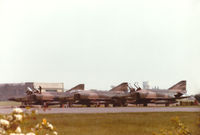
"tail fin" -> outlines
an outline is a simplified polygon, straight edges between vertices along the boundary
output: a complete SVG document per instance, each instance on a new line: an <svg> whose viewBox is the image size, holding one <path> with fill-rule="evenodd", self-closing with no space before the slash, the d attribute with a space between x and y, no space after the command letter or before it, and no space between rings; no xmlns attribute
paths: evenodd
<svg viewBox="0 0 200 135"><path fill-rule="evenodd" d="M129 83L125 82L123 83L122 83L119 85L111 89L110 91L123 91L128 92L129 87L128 89L128 84Z"/></svg>
<svg viewBox="0 0 200 135"><path fill-rule="evenodd" d="M67 91L76 90L84 90L84 84L80 84L74 87Z"/></svg>
<svg viewBox="0 0 200 135"><path fill-rule="evenodd" d="M196 100L200 103L200 94L196 94L195 96Z"/></svg>
<svg viewBox="0 0 200 135"><path fill-rule="evenodd" d="M181 81L169 88L168 90L174 91L182 93L186 93L186 80L182 80L184 81Z"/></svg>

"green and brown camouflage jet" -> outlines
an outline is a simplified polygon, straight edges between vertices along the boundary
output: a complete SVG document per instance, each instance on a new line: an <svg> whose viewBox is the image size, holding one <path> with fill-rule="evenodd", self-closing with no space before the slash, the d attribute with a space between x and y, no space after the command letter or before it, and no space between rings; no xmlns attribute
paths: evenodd
<svg viewBox="0 0 200 135"><path fill-rule="evenodd" d="M194 96L199 103L200 103L200 94L197 94Z"/></svg>
<svg viewBox="0 0 200 135"><path fill-rule="evenodd" d="M189 97L187 96L183 97L182 95L183 95L187 92L186 89L186 82L187 81L183 80L174 85L168 89L142 89L136 85L135 85L137 89L136 90L131 92L130 95L132 95L127 98L129 98L128 102L134 104L144 104L142 105L147 106L148 103L161 104L165 104L165 106L170 106L168 105L174 103L178 102L175 100Z"/></svg>
<svg viewBox="0 0 200 135"><path fill-rule="evenodd" d="M98 107L100 104L104 104L107 108L109 104L113 104L113 106L125 106L127 105L126 100L127 95L129 95L128 88L128 83L124 82L126 83L121 83L121 84L115 87L108 91L96 90L84 90L86 91L78 90L73 90L68 92L65 97L63 95L62 101L65 102L70 102L70 106L72 104L79 104L86 105L89 107L93 104L97 105Z"/></svg>
<svg viewBox="0 0 200 135"><path fill-rule="evenodd" d="M8 100L19 102L23 103L22 104L22 106L33 105L41 105L47 107L49 105L56 105L60 104L60 106L63 106L63 102L60 102L59 97L66 96L68 93L68 91L77 90L84 90L84 84L80 84L72 88L66 92L41 92L41 86L39 89L35 89L28 87L26 93L27 95L25 96L13 97Z"/></svg>

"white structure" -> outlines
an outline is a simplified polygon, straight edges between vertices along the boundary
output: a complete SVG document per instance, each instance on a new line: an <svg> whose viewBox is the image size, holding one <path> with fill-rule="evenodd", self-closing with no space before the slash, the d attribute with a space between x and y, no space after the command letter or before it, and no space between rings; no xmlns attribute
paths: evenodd
<svg viewBox="0 0 200 135"><path fill-rule="evenodd" d="M12 97L19 96L21 96L26 95L27 87L29 87L33 89L38 89L40 87L42 88L42 92L64 92L64 83L44 83L30 82L27 82L23 83L4 83L0 84L0 100L7 100Z"/></svg>
<svg viewBox="0 0 200 135"><path fill-rule="evenodd" d="M144 81L143 84L143 89L150 89L150 86L148 81Z"/></svg>
<svg viewBox="0 0 200 135"><path fill-rule="evenodd" d="M42 92L64 92L64 83L41 83L33 82L33 86L36 90L37 89L40 87L42 88Z"/></svg>

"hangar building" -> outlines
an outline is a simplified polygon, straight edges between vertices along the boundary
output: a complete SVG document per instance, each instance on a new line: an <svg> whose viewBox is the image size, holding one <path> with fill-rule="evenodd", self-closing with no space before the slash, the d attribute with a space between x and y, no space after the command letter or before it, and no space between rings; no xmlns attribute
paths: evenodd
<svg viewBox="0 0 200 135"><path fill-rule="evenodd" d="M30 82L26 82L24 83L1 83L0 86L0 98L1 102L3 100L7 100L11 97L19 96L24 95L26 95L27 87L29 87L33 89L38 89L40 85L42 88L42 92L63 92L64 90L64 83L44 83Z"/></svg>

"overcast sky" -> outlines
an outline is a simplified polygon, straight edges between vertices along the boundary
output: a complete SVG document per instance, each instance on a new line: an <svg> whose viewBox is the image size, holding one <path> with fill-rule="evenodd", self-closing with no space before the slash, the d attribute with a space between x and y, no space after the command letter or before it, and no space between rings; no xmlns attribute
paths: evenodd
<svg viewBox="0 0 200 135"><path fill-rule="evenodd" d="M189 94L195 94L200 92L200 0L16 0L0 0L0 83L13 82L24 82L28 81L41 82L64 82L66 89L70 88L79 83L86 83L86 89L110 89L110 85L117 85L122 82L129 82L133 84L136 82L149 81L151 86L158 86L161 88L167 88L181 80L187 80L187 88Z"/></svg>

